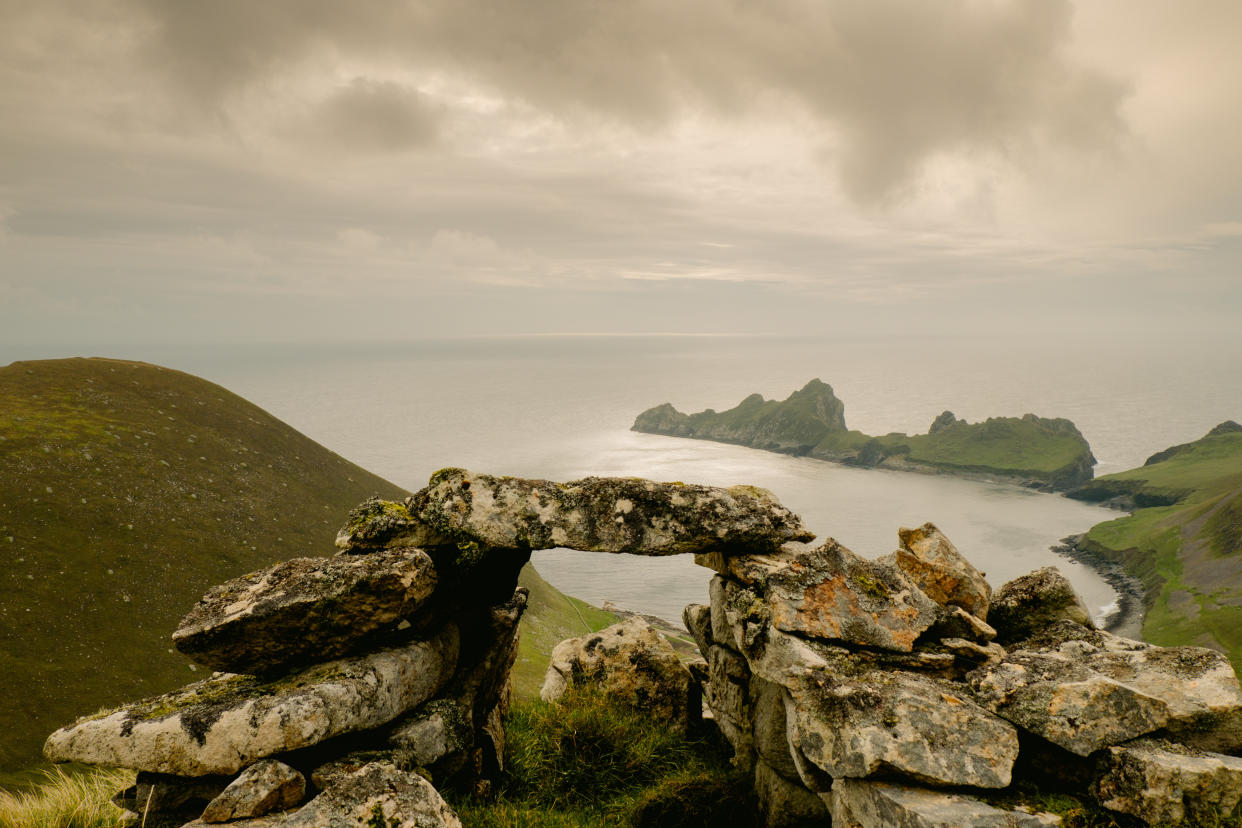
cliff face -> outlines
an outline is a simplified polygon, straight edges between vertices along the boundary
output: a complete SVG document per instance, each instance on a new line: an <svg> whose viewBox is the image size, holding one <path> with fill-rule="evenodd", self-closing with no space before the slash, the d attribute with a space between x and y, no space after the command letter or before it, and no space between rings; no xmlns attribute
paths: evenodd
<svg viewBox="0 0 1242 828"><path fill-rule="evenodd" d="M1095 461L1088 443L1071 421L1027 414L1022 417L990 418L982 423L967 423L946 411L936 418L926 435L891 434L877 437L846 429L843 404L828 385L815 379L784 401L768 401L753 393L734 408L720 413L710 410L685 415L667 403L640 414L632 427L634 431L731 443L852 465L1000 480L1048 491L1066 491L1090 481Z"/></svg>

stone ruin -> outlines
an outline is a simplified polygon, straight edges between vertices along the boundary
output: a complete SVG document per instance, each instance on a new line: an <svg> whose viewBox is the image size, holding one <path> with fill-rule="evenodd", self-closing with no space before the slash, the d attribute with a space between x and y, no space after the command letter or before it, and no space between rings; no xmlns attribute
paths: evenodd
<svg viewBox="0 0 1242 828"><path fill-rule="evenodd" d="M705 715L733 746L735 765L752 776L767 826L1039 826L1060 824L1057 816L1015 806L1002 794L1023 778L1094 796L1103 806L1153 824L1200 822L1242 812L1242 691L1228 661L1211 649L1158 647L1098 631L1067 581L1051 567L1018 579L993 594L983 577L932 524L900 532L900 549L876 561L862 559L831 539L815 549L800 520L763 489L663 484L639 479L591 478L563 484L445 470L404 504L371 499L350 514L334 558L294 559L215 587L187 615L172 638L179 650L218 673L178 691L85 718L49 736L44 752L50 760L134 768L139 778L117 801L149 824L251 828L379 824L404 828L460 825L437 790L455 789L486 795L502 768L509 675L526 594L515 583L532 550L555 547L646 555L688 554L713 571L709 605L688 606L683 617L704 658L684 666L646 624L636 619L556 647L542 694L552 700L572 682L590 682L688 730Z"/></svg>

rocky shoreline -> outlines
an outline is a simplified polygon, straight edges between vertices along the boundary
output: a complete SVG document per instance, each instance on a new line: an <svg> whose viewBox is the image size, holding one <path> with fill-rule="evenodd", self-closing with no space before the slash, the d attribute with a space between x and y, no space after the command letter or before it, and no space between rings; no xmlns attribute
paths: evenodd
<svg viewBox="0 0 1242 828"><path fill-rule="evenodd" d="M1120 564L1081 546L1084 533L1065 537L1050 549L1055 553L1088 567L1100 575L1117 593L1118 611L1103 622L1102 628L1109 632L1129 638L1140 638L1146 610L1145 591L1140 580L1126 573Z"/></svg>

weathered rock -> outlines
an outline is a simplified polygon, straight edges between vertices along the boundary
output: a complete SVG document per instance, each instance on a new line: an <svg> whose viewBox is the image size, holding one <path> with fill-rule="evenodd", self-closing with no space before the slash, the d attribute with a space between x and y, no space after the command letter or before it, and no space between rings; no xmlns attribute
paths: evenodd
<svg viewBox="0 0 1242 828"><path fill-rule="evenodd" d="M177 649L204 665L217 670L240 673L262 673L297 663L322 661L346 655L380 631L391 628L415 613L437 586L436 570L429 556L420 549L409 548L362 556L292 559L211 588L183 620L171 638Z"/></svg>
<svg viewBox="0 0 1242 828"><path fill-rule="evenodd" d="M833 785L831 818L833 828L987 828L1044 828L1061 824L1060 818L1052 814L1042 814L1003 810L962 794L940 792L888 783L853 779L840 779Z"/></svg>
<svg viewBox="0 0 1242 828"><path fill-rule="evenodd" d="M751 673L745 658L724 647L712 646L707 653L709 681L705 688L706 702L718 719L723 717L739 728L750 728L751 702L749 695Z"/></svg>
<svg viewBox="0 0 1242 828"><path fill-rule="evenodd" d="M939 645L955 655L958 660L966 662L972 668L986 664L997 664L1004 659L1007 654L1006 650L994 642L984 646L968 640L957 638L940 639Z"/></svg>
<svg viewBox="0 0 1242 828"><path fill-rule="evenodd" d="M306 781L303 775L292 767L273 759L267 759L256 763L247 768L203 809L201 818L204 823L221 823L237 819L257 817L291 808L301 802L306 792Z"/></svg>
<svg viewBox="0 0 1242 828"><path fill-rule="evenodd" d="M1168 705L1162 700L1100 674L1064 653L1010 652L1001 663L978 668L967 677L979 703L1027 730L1082 757L1103 747L1127 741L1162 728L1169 719Z"/></svg>
<svg viewBox="0 0 1242 828"><path fill-rule="evenodd" d="M690 724L692 702L698 703L697 686L670 644L642 618L633 616L596 633L560 642L554 649L540 694L545 701L557 700L570 685L593 687L615 699L670 723L684 732Z"/></svg>
<svg viewBox="0 0 1242 828"><path fill-rule="evenodd" d="M186 777L139 771L134 785L117 794L111 801L120 808L139 814L146 813L150 815L183 814L188 818L198 814L204 805L226 788L230 781L226 776Z"/></svg>
<svg viewBox="0 0 1242 828"><path fill-rule="evenodd" d="M636 478L590 478L564 483L477 474L461 469L444 469L433 475L427 486L402 505L373 506L366 514L353 515L336 539L339 547L363 548L477 543L481 548L530 550L565 547L588 551L653 555L693 553L719 547L739 549L772 549L787 541L812 539L797 517L765 490L741 485L728 489L673 483L659 483Z"/></svg>
<svg viewBox="0 0 1242 828"><path fill-rule="evenodd" d="M998 633L993 627L959 607L951 606L944 609L937 621L926 631L924 639L960 638L983 644L994 641Z"/></svg>
<svg viewBox="0 0 1242 828"><path fill-rule="evenodd" d="M1162 700L1168 707L1168 720L1164 732L1176 741L1208 751L1233 752L1242 748L1242 689L1228 659L1214 650L1196 647L1161 647L1099 631L1093 638L1095 643L1084 641L1066 642L1059 647L1059 652L1109 678L1124 683L1142 693Z"/></svg>
<svg viewBox="0 0 1242 828"><path fill-rule="evenodd" d="M472 718L471 711L452 699L437 699L425 704L393 730L388 741L392 747L408 751L416 765L427 767L451 753L465 751L473 746Z"/></svg>
<svg viewBox="0 0 1242 828"><path fill-rule="evenodd" d="M988 621L997 630L999 643L1006 644L1020 640L1058 621L1070 621L1089 628L1093 626L1088 610L1067 579L1054 567L1046 567L1006 583L993 597L989 609Z"/></svg>
<svg viewBox="0 0 1242 828"><path fill-rule="evenodd" d="M75 761L189 776L232 774L261 758L312 745L341 734L378 727L433 696L452 674L458 660L458 632L449 624L431 639L355 657L329 662L266 683L248 675L220 674L177 691L83 719L52 734L45 743L44 754L53 762Z"/></svg>
<svg viewBox="0 0 1242 828"><path fill-rule="evenodd" d="M379 763L392 766L402 771L413 771L420 767L409 750L392 748L354 750L317 765L311 772L311 782L318 791L326 790L347 776L356 772L368 765Z"/></svg>
<svg viewBox="0 0 1242 828"><path fill-rule="evenodd" d="M280 824L281 828L334 828L338 826L358 826L381 825L385 828L461 828L460 821L430 782L416 772L404 771L385 763L372 763L341 778L301 808L286 817Z"/></svg>
<svg viewBox="0 0 1242 828"><path fill-rule="evenodd" d="M931 522L916 529L899 529L900 547L890 558L926 596L940 605L959 607L982 621L986 621L992 589L981 572L975 568ZM889 561L889 555L881 560Z"/></svg>
<svg viewBox="0 0 1242 828"><path fill-rule="evenodd" d="M712 633L711 610L709 606L701 604L688 604L683 611L683 622L690 633L701 653L705 653L714 642Z"/></svg>
<svg viewBox="0 0 1242 828"><path fill-rule="evenodd" d="M728 601L727 595L731 585L721 575L714 575L709 583L711 636L714 643L729 647L735 650L739 648L739 644L735 636L725 612ZM696 556L697 563L700 556Z"/></svg>
<svg viewBox="0 0 1242 828"><path fill-rule="evenodd" d="M1242 792L1242 759L1194 750L1173 743L1143 740L1125 746L1109 748L1102 761L1102 773L1092 792L1106 808L1135 816L1151 824L1217 825L1238 811Z"/></svg>
<svg viewBox="0 0 1242 828"><path fill-rule="evenodd" d="M786 712L788 695L783 687L753 676L750 689L752 730L756 753L770 768L787 779L795 780L799 778L799 770L792 757L787 727Z"/></svg>
<svg viewBox="0 0 1242 828"><path fill-rule="evenodd" d="M770 767L761 759L754 764L754 786L763 820L763 828L810 828L814 826L824 826L827 822L829 811L819 797L797 782L788 779Z"/></svg>
<svg viewBox="0 0 1242 828"><path fill-rule="evenodd" d="M928 598L896 567L863 559L831 539L815 550L738 558L736 570L744 583L762 595L771 624L780 630L818 638L909 653L919 636L936 621L941 609Z"/></svg>
<svg viewBox="0 0 1242 828"><path fill-rule="evenodd" d="M835 778L869 776L882 771L895 772L931 784L996 788L1008 786L1018 749L1017 733L1011 725L973 703L959 687L921 675L866 669L841 658L827 669L809 671L788 686L793 703L791 740L807 758Z"/></svg>

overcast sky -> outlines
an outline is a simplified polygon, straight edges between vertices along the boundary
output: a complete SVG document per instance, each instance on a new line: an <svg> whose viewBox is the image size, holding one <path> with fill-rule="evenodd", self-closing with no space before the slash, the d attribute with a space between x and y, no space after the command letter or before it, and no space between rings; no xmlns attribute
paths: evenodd
<svg viewBox="0 0 1242 828"><path fill-rule="evenodd" d="M1157 325L1188 333L1242 328L1242 4L1232 0L908 0L408 0L0 0L0 342L212 341L222 339L380 339L487 333L607 332L890 333L906 330L1033 331L1050 326L1123 332Z"/></svg>

